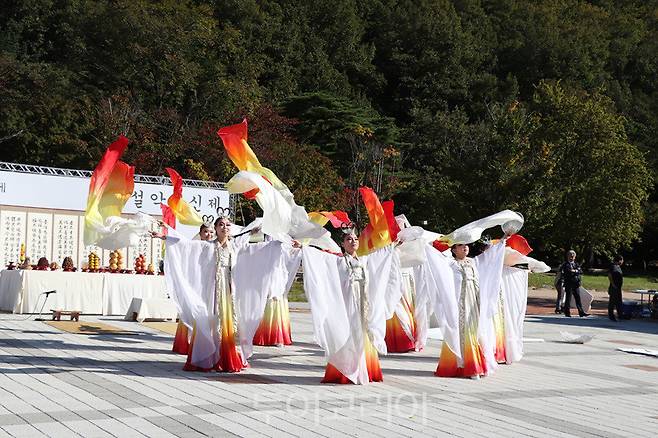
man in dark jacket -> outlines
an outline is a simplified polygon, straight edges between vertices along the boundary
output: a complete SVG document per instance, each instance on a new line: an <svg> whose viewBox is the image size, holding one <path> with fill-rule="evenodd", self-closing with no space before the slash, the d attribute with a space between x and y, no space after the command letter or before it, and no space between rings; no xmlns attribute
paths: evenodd
<svg viewBox="0 0 658 438"><path fill-rule="evenodd" d="M608 313L609 319L616 322L618 318L622 319L622 296L623 274L621 267L624 261L622 255L616 255L610 268L608 273L609 281L609 287L608 292L609 296ZM615 307L617 311L617 317L615 319L614 311Z"/></svg>
<svg viewBox="0 0 658 438"><path fill-rule="evenodd" d="M581 317L589 316L589 314L585 313L582 307L579 291L581 280L582 270L579 264L575 261L576 257L575 251L569 250L567 254L567 261L562 264L560 271L564 284L566 299L564 306L564 315L571 318L570 309L571 296L573 295L579 315Z"/></svg>

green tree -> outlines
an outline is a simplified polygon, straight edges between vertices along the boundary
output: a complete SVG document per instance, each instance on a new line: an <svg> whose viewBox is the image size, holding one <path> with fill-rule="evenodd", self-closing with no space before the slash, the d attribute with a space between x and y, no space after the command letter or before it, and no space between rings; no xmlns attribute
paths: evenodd
<svg viewBox="0 0 658 438"><path fill-rule="evenodd" d="M638 236L644 220L644 207L652 182L652 176L644 156L627 138L624 118L614 111L613 101L602 94L568 90L559 83L542 82L537 88L532 107L538 115L539 125L531 140L536 147L547 151L547 159L556 164L550 171L536 176L556 193L556 202L535 218L538 222L551 225L546 227L546 241L557 250L572 247L589 256L595 253L610 253L630 245Z"/></svg>
<svg viewBox="0 0 658 438"><path fill-rule="evenodd" d="M375 107L387 115L395 117L399 124L409 123L414 112L418 109L432 113L467 106L473 103L473 96L477 95L479 107L491 92L493 76L488 72L494 59L487 44L494 39L487 20L472 9L463 13L470 17L479 16L483 21L468 25L454 5L461 2L425 0L415 1L378 0L373 2L364 14L364 18L368 24L367 41L372 43L376 50L373 62L382 73L386 82L383 87L372 89L376 94L369 95Z"/></svg>
<svg viewBox="0 0 658 438"><path fill-rule="evenodd" d="M371 44L364 41L365 23L358 14L357 0L340 0L329 2L321 0L278 0L263 2L232 0L215 3L216 13L225 26L239 30L244 37L244 43L249 57L255 59L260 67L258 81L268 100L277 103L299 93L324 91L338 96L355 98L383 80L371 62L374 55L374 49Z"/></svg>
<svg viewBox="0 0 658 438"><path fill-rule="evenodd" d="M0 145L3 160L43 165L60 166L66 163L87 164L89 157L84 156L84 142L80 140L93 128L84 115L89 103L87 99L76 95L76 89L70 72L55 65L39 62L21 62L11 54L0 52Z"/></svg>
<svg viewBox="0 0 658 438"><path fill-rule="evenodd" d="M412 189L400 195L400 203L409 205L412 218L416 221L428 220L432 227L444 233L466 222L504 208L511 208L522 212L528 221L523 233L531 238L542 253L555 255L570 247L576 248L581 254L610 253L631 245L641 231L644 217L643 210L653 180L644 156L626 137L624 118L615 112L613 102L601 93L590 93L565 88L560 83L542 82L538 87L532 102L528 104L490 105L488 118L473 124L462 111L418 114L406 165L415 170Z"/></svg>
<svg viewBox="0 0 658 438"><path fill-rule="evenodd" d="M327 93L306 93L287 99L283 105L283 110L286 115L299 121L295 128L295 132L300 140L318 146L324 154L336 161L337 166L341 166L340 161L349 159L350 152L346 143L346 137L358 130L367 129L378 142L391 144L398 141L399 131L392 118L382 116L369 106L361 104L350 99L338 97Z"/></svg>
<svg viewBox="0 0 658 438"><path fill-rule="evenodd" d="M414 222L428 221L429 226L445 234L456 227L504 208L511 208L527 213L531 205L529 194L533 184L532 174L540 166L540 158L530 149L529 136L535 127L535 121L524 107L517 102L509 104L490 104L486 120L471 123L463 110L441 111L434 114L418 111L407 135L409 146L405 153L404 166L413 170L413 177L408 190L395 199L407 207Z"/></svg>
<svg viewBox="0 0 658 438"><path fill-rule="evenodd" d="M325 93L308 93L288 99L284 105L285 114L300 121L294 128L300 141L314 145L322 154L331 159L334 167L344 180L348 189L349 207L358 216L361 203L357 190L360 186L371 186L384 199L390 198L405 188L406 177L401 167L399 131L392 118L382 116L370 107L348 99L336 97Z"/></svg>

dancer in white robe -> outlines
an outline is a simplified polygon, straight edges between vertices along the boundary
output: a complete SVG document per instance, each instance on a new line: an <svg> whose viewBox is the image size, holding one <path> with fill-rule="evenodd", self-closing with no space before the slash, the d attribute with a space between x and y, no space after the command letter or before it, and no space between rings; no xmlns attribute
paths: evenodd
<svg viewBox="0 0 658 438"><path fill-rule="evenodd" d="M230 239L230 221L226 218L219 218L215 224L217 240L210 242L185 239L171 230L166 238L165 279L184 322L191 322L193 333L185 370L237 372L245 367L253 349L252 340L263 313L267 296L266 291L271 284L286 283L288 278L282 255L284 251L296 251L291 247L278 241L249 245L248 233L235 239Z"/></svg>
<svg viewBox="0 0 658 438"><path fill-rule="evenodd" d="M493 330L493 307L497 300L502 271L504 251L504 239L475 258L468 258L469 248L467 244L457 244L452 247L454 258L450 265L453 271L455 289L458 293L460 346L461 360L454 353L445 342L435 374L441 377L468 377L477 378L492 372L494 359L492 354L495 341Z"/></svg>
<svg viewBox="0 0 658 438"><path fill-rule="evenodd" d="M524 221L521 215L510 210L506 210L470 223L459 228L448 235L442 236L438 240L451 246L454 259L451 264L455 282L455 288L459 301L459 325L461 358L444 343L435 375L443 377L468 377L475 378L492 373L497 365L494 354L496 340L493 319L500 290L506 237L516 233L522 226ZM467 244L478 240L484 230L499 224L506 236L474 259L468 258L469 248Z"/></svg>
<svg viewBox="0 0 658 438"><path fill-rule="evenodd" d="M392 317L386 321L386 334L385 339L388 353L403 353L416 350L417 330L415 314L415 305L416 287L413 275L413 271L410 267L402 270L401 295L401 299L396 305L395 311Z"/></svg>
<svg viewBox="0 0 658 438"><path fill-rule="evenodd" d="M404 216L400 215L396 219L401 229L398 235L399 243L396 247L403 272L403 294L408 294L406 300L414 306L405 306L405 295L394 309L399 325L396 329L402 340L403 348L407 338L413 340L413 350L420 351L424 349L428 337L430 316L434 314L445 339L452 350L459 356L458 309L451 269L447 258L436 250L429 244L442 235L427 231L417 226L411 226ZM387 347L389 347L389 325L393 319L388 319L387 324ZM404 276L404 271L412 271L409 279Z"/></svg>
<svg viewBox="0 0 658 438"><path fill-rule="evenodd" d="M392 245L378 250L367 256L358 257L356 253L360 239L351 231L343 238L344 256L338 256L309 247L303 247L304 287L311 306L316 341L324 349L328 363L322 383L349 383L362 384L383 379L377 352L387 354L386 345L384 340L387 314L392 312L401 295L399 259Z"/></svg>
<svg viewBox="0 0 658 438"><path fill-rule="evenodd" d="M292 344L291 325L289 313L288 292L291 288L300 265L301 261L301 251L295 251L293 252L284 252L284 258L283 262L289 275L284 282L282 278L277 284L271 284L268 290L268 295L265 310L262 319L254 336L253 344L261 346L275 346L279 347Z"/></svg>

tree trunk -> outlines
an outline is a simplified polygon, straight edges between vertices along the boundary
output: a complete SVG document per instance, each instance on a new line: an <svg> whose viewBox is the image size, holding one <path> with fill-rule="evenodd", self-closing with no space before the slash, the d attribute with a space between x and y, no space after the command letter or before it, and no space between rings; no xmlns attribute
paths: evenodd
<svg viewBox="0 0 658 438"><path fill-rule="evenodd" d="M584 260L583 264L585 268L589 269L592 267L594 260L594 254L591 246L590 245L586 245L583 254Z"/></svg>

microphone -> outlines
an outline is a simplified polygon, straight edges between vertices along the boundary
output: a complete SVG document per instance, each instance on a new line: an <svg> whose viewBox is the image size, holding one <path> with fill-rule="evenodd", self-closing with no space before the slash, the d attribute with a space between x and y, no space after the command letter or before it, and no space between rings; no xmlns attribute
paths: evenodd
<svg viewBox="0 0 658 438"><path fill-rule="evenodd" d="M45 320L41 317L43 309L47 301L50 294L52 294L56 293L56 290L52 290L50 291L46 291L41 293L40 295L45 295L45 298L41 307L39 314L37 318L35 318L35 321L43 321ZM35 307L36 309L36 305L35 303Z"/></svg>

